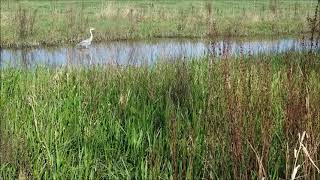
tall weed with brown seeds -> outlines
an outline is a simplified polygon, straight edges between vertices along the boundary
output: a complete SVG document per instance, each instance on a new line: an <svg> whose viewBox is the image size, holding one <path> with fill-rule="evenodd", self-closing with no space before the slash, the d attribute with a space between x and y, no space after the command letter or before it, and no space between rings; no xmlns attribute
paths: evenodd
<svg viewBox="0 0 320 180"><path fill-rule="evenodd" d="M33 34L37 18L37 9L36 9L32 11L29 10L21 7L21 5L19 5L18 9L15 15L14 20L15 23L18 23L17 28L18 26L18 34L21 39L25 39L28 36Z"/></svg>
<svg viewBox="0 0 320 180"><path fill-rule="evenodd" d="M223 62L223 67L224 87L224 91L226 94L227 110L228 123L230 127L229 134L231 142L230 141L230 146L233 165L233 176L239 179L243 178L242 168L243 158L242 153L243 155L243 132L242 105L242 101L241 96L242 92L241 87L237 86L236 82L232 78L234 77L230 73L230 64L229 57L225 54L222 60ZM224 51L228 51L227 47Z"/></svg>

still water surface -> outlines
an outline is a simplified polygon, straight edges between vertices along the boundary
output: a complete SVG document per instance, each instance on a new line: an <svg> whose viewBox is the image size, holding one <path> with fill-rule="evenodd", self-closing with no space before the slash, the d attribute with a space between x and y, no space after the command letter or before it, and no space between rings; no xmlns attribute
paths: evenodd
<svg viewBox="0 0 320 180"><path fill-rule="evenodd" d="M153 64L159 61L168 61L186 58L186 59L203 57L210 54L218 57L223 55L236 56L243 54L249 54L253 55L260 54L281 53L289 51L299 51L311 49L311 43L307 40L303 40L287 38L286 39L268 40L220 40L213 43L206 40L166 39L151 41L123 41L92 44L90 48L81 50L71 47L47 48L43 47L31 49L22 49L18 50L8 49L1 49L0 68L11 66L15 67L20 66L32 68L38 65L42 65L50 67L59 67L69 65L79 65L83 66L115 64L126 65L130 65ZM319 52L319 47L312 46L315 50Z"/></svg>

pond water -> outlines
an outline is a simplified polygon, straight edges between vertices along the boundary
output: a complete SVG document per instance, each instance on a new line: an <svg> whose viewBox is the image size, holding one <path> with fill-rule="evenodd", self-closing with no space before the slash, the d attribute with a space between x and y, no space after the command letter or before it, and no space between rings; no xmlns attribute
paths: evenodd
<svg viewBox="0 0 320 180"><path fill-rule="evenodd" d="M52 67L59 67L69 65L79 65L83 66L116 64L125 65L130 65L153 64L159 61L170 61L185 58L189 59L202 57L210 54L218 57L224 55L237 56L241 54L248 54L255 55L260 54L281 53L289 51L299 51L311 49L311 43L307 40L303 40L288 38L284 39L270 40L220 40L213 42L207 40L169 39L165 39L150 41L121 41L101 43L97 44L93 43L89 49L78 49L74 47L67 47L49 48L43 47L31 49L1 49L0 68L11 66L15 67L20 66L32 68L41 65ZM312 46L319 52L319 47Z"/></svg>

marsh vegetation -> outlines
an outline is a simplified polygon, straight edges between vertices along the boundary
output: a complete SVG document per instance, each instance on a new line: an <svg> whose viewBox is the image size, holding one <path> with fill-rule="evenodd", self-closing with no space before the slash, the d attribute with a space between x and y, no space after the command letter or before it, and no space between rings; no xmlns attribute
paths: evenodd
<svg viewBox="0 0 320 180"><path fill-rule="evenodd" d="M58 1L1 1L0 109L0 179L195 179L294 179L299 178L320 179L320 47L320 1L259 1L232 1L228 3L221 1L111 1ZM84 37L87 25L96 27L97 32L95 42L107 40L164 37L203 37L220 36L225 44L209 39L209 49L195 58L182 53L177 58L159 58L150 64L142 62L140 56L127 55L139 64L107 63L73 66L68 63L61 66L38 65L30 66L1 66L4 61L19 62L29 58L26 48L17 50L22 56L8 56L9 47L22 47L64 44L61 49L68 49L67 44L77 42ZM307 41L301 41L297 51L280 43L274 47L278 51L251 53L250 45L240 44L235 55L229 40L236 36L269 36L278 35L304 36ZM71 55L63 51L49 61L60 62ZM49 57L35 54L31 57L32 61L44 61ZM71 61L81 61L80 56L75 56ZM41 52L41 48L34 48L34 52ZM145 54L154 54L158 48ZM116 51L125 51L125 47Z"/></svg>
<svg viewBox="0 0 320 180"><path fill-rule="evenodd" d="M0 108L1 112L1 164L0 175L5 179L14 178L18 175L30 178L67 178L84 179L93 178L124 179L128 178L145 179L163 179L202 178L208 179L225 178L229 179L238 178L278 177L282 178L289 177L293 169L295 143L300 132L307 131L307 147L312 158L319 166L320 98L320 73L319 54L283 54L275 56L241 57L235 59L223 58L219 60L212 58L205 58L199 61L192 61L158 64L153 67L105 67L49 69L40 67L32 71L20 69L6 69L1 72ZM319 175L308 159L302 156L299 162L304 162L302 174L316 179Z"/></svg>

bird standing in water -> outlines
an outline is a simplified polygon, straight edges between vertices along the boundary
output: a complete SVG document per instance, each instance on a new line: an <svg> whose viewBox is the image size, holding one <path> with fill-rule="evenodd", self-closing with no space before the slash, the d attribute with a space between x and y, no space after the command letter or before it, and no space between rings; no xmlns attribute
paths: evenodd
<svg viewBox="0 0 320 180"><path fill-rule="evenodd" d="M88 48L89 44L90 46L93 39L93 36L92 31L96 29L92 28L90 28L90 36L91 34L90 38L87 39L82 41L75 46L77 47Z"/></svg>

